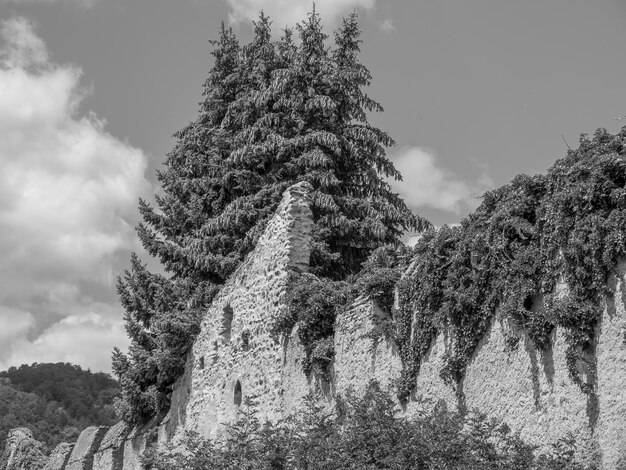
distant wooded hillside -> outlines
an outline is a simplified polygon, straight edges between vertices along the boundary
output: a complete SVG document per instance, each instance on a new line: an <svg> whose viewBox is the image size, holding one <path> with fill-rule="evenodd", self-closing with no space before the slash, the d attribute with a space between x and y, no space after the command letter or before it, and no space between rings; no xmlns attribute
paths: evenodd
<svg viewBox="0 0 626 470"><path fill-rule="evenodd" d="M82 429L91 425L112 425L116 420L113 402L118 393L118 383L106 373L93 373L78 366L67 363L45 364L35 363L31 365L23 365L18 368L14 367L0 373L0 443L4 448L4 441L9 430L16 427L27 427L33 431L35 438L43 442L50 448L63 441L74 441Z"/></svg>

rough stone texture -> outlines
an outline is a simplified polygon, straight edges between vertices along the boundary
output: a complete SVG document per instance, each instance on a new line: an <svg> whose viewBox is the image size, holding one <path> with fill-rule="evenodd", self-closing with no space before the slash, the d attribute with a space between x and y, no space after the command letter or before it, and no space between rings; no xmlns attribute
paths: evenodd
<svg viewBox="0 0 626 470"><path fill-rule="evenodd" d="M143 426L133 428L126 438L124 443L123 452L123 465L120 470L144 470L141 460L147 449L156 444L158 426L161 420L161 416L155 418L150 422ZM100 467L94 467L94 470L108 470Z"/></svg>
<svg viewBox="0 0 626 470"><path fill-rule="evenodd" d="M57 445L50 455L47 463L43 470L63 470L65 467L73 449L74 444L69 444L64 442Z"/></svg>
<svg viewBox="0 0 626 470"><path fill-rule="evenodd" d="M303 365L306 355L303 347L298 338L298 331L296 326L291 334L282 345L283 349L280 391L282 399L280 403L280 408L277 412L278 416L290 415L297 411L303 403L303 398L311 391L316 392L317 396L330 398L331 393L327 384L317 377L306 377L303 371Z"/></svg>
<svg viewBox="0 0 626 470"><path fill-rule="evenodd" d="M607 299L607 303L598 332L598 343L596 353L598 368L598 392L599 412L597 428L597 436L599 447L602 452L606 468L626 468L626 262L622 262L619 267L615 277L616 285L615 296Z"/></svg>
<svg viewBox="0 0 626 470"><path fill-rule="evenodd" d="M480 343L469 366L459 395L441 380L439 373L443 365L443 356L446 350L446 339L443 335L438 337L422 366L417 382L416 394L428 399L446 401L450 407L464 406L470 409L477 409L493 417L506 420L515 430L519 430L524 440L538 444L554 442L571 430L579 438L588 435L589 419L586 413L587 398L569 378L565 358L565 345L561 331L557 332L553 350L543 354L536 352L527 336L523 336L516 350L507 352L504 332L509 327L498 320L492 323L490 330Z"/></svg>
<svg viewBox="0 0 626 470"><path fill-rule="evenodd" d="M93 467L98 470L122 470L123 466L124 450L126 438L130 431L126 423L120 422L109 429L103 439L94 455L93 462Z"/></svg>
<svg viewBox="0 0 626 470"><path fill-rule="evenodd" d="M386 315L369 299L361 297L354 302L350 309L339 315L336 321L334 343L335 351L334 374L334 383L336 392L343 394L351 388L357 393L364 390L371 380L375 379L385 388L392 388L395 380L400 376L402 366L395 345L384 337L383 333L377 334L375 325L373 321L374 315L382 318Z"/></svg>
<svg viewBox="0 0 626 470"><path fill-rule="evenodd" d="M236 404L236 389L239 382L243 403L247 397L257 399L260 418L272 418L281 413L287 401L289 407L298 401L297 396L309 392L305 377L295 379L299 387L284 388L292 374L285 375L283 369L296 366L291 355L284 354L294 348L292 340L281 344L270 336L269 330L273 319L285 309L284 298L290 271L300 272L307 271L309 262L311 230L313 226L308 183L298 183L286 191L279 207L256 246L213 301L202 322L201 331L187 360L185 374L176 385L172 398L172 407L160 430L161 440L169 440L184 428L212 437L218 436L222 428L220 424L234 421L241 407ZM245 334L249 335L248 344L244 341Z"/></svg>
<svg viewBox="0 0 626 470"><path fill-rule="evenodd" d="M64 470L93 470L94 455L99 447L102 440L109 428L102 426L101 427L93 426L83 430L79 436L77 441L74 446Z"/></svg>
<svg viewBox="0 0 626 470"><path fill-rule="evenodd" d="M540 446L555 442L571 431L577 439L581 456L588 457L593 453L599 454L602 469L617 469L626 464L626 263L621 263L616 278L616 295L607 299L598 329L595 359L597 366L597 399L584 394L569 377L565 357L564 333L558 329L554 334L552 350L542 353L534 349L527 335L506 323L496 315L496 319L476 350L459 393L442 381L439 374L443 364L443 356L448 347L448 339L444 333L438 337L423 360L414 396L405 411L408 416L443 399L449 408L475 409L505 421L527 441ZM381 314L372 303L361 300L337 319L335 342L336 356L334 367L336 390L341 391L351 386L358 390L363 388L370 379L376 379L384 385L391 383L399 374L401 362L393 346L381 339L376 345L369 334L374 330L373 316ZM507 350L504 333L521 337L516 350Z"/></svg>
<svg viewBox="0 0 626 470"><path fill-rule="evenodd" d="M34 439L31 430L24 428L17 428L9 431L4 452L0 459L0 469L5 470L38 470L43 468L47 461L45 454L45 446L40 442Z"/></svg>
<svg viewBox="0 0 626 470"><path fill-rule="evenodd" d="M306 208L308 197L301 186L288 191L277 213L255 249L226 285L205 316L201 333L188 360L185 374L175 388L172 408L160 430L160 442L169 441L183 429L194 430L211 437L218 437L222 423L233 422L240 408L235 404L236 384L241 383L243 396L256 398L262 418L275 418L295 411L309 390L323 390L330 402L335 393L345 393L350 387L358 393L374 378L384 386L391 386L400 375L401 363L395 345L376 333L374 318L384 315L371 301L361 298L337 319L332 384L326 384L315 378L306 379L301 368L304 353L295 332L282 344L278 344L267 334L271 320L282 311L288 273L295 267L305 271L309 254L310 211ZM443 401L451 408L474 409L506 421L528 441L540 445L554 442L571 432L577 437L581 454L599 453L603 469L617 468L626 451L626 351L624 337L626 324L624 279L626 264L622 263L615 281L616 295L608 300L598 330L598 340L594 357L598 372L596 397L585 396L568 375L563 331L555 330L552 350L538 353L524 332L497 317L476 350L461 388L457 391L442 382L440 372L449 342L444 333L438 337L424 358L413 398L403 412L410 416L424 407ZM516 349L507 348L506 338L513 335L520 339ZM241 334L245 330L251 334L248 348L244 347Z"/></svg>
<svg viewBox="0 0 626 470"><path fill-rule="evenodd" d="M312 223L308 184L301 183L288 189L275 215L253 251L225 285L206 313L202 323L201 332L188 357L184 374L175 385L170 411L163 421L158 417L146 426L129 430L121 423L111 428L89 428L81 434L64 469L62 464L48 470L142 470L141 456L155 444L157 429L159 443L173 443L186 430L196 431L207 437L219 437L224 424L235 420L241 407L236 401L255 398L261 418L274 419L296 411L309 391L323 391L329 405L336 393L344 393L351 387L357 394L374 378L384 386L391 386L400 375L401 363L395 345L376 332L376 318L385 315L371 300L360 298L337 318L334 341L335 357L330 384L316 377L307 377L302 373L303 349L297 338L297 330L280 342L271 337L269 330L274 318L284 312L288 277L294 273L306 272L309 260ZM412 399L402 412L409 416L442 400L450 408L474 409L505 421L527 441L541 445L553 442L571 432L576 436L583 456L599 455L602 470L626 469L626 261L620 265L614 281L616 295L607 299L597 331L597 342L591 362L597 365L596 397L585 395L570 379L567 371L563 331L555 330L552 349L543 353L536 351L523 331L497 317L474 354L461 388L456 391L442 381L439 375L449 342L444 333L437 338L423 360ZM3 456L14 465L11 470L40 469L36 466L23 466L25 449L39 449L28 431L15 430ZM517 349L509 349L504 339L513 335L519 338ZM59 451L57 460L63 460L63 452ZM586 374L586 379L593 382L593 376Z"/></svg>

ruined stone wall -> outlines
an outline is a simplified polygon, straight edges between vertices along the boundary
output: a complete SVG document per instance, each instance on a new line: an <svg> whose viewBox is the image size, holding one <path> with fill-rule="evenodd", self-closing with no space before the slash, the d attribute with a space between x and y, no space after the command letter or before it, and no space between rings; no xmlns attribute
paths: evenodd
<svg viewBox="0 0 626 470"><path fill-rule="evenodd" d="M460 405L505 421L528 442L541 445L554 442L570 433L576 437L582 454L587 457L597 452L604 469L616 469L626 465L626 264L621 263L615 281L615 296L607 297L598 330L595 354L590 358L597 366L596 395L585 395L569 377L566 363L564 333L560 330L555 331L551 350L541 353L533 347L527 335L505 323L497 315L488 332L480 342L469 366L459 395L439 377L444 354L448 347L446 334L439 335L422 362L414 396L403 412L410 416L428 403L446 402L449 409L457 409ZM362 390L371 379L377 379L383 386L392 384L401 369L401 362L394 345L384 339L371 340L375 327L373 316L383 314L370 302L361 300L338 318L335 339L336 355L334 369L337 392L351 387ZM505 335L518 334L521 339L516 349L507 348Z"/></svg>
<svg viewBox="0 0 626 470"><path fill-rule="evenodd" d="M372 300L364 297L359 297L350 308L338 316L335 326L334 346L335 350L335 360L333 366L333 373L335 392L344 395L350 389L357 393L362 392L373 378L385 388L390 389L390 394L395 395L394 382L400 375L402 367L396 346L379 331L372 320L376 316L383 318L385 315Z"/></svg>
<svg viewBox="0 0 626 470"><path fill-rule="evenodd" d="M132 428L121 422L111 427L101 426L92 426L83 430L74 444L60 443L47 457L44 452L45 446L40 442L35 440L29 430L24 428L14 429L10 431L5 450L0 461L0 470L145 470L140 460L148 447L156 443L157 431L157 422L153 420L144 426Z"/></svg>
<svg viewBox="0 0 626 470"><path fill-rule="evenodd" d="M5 470L39 470L43 468L45 463L44 445L34 439L31 431L26 428L17 428L9 431L4 452L0 457L0 469Z"/></svg>
<svg viewBox="0 0 626 470"><path fill-rule="evenodd" d="M207 437L218 437L224 424L234 421L247 397L256 400L261 418L274 419L297 411L309 390L322 390L329 404L337 393L345 394L350 388L359 394L373 378L392 389L402 367L395 345L377 330L375 318L386 315L370 300L362 297L337 318L334 341L335 353L331 384L314 377L307 378L301 370L305 352L297 339L297 331L279 341L271 336L269 330L275 317L284 312L289 276L306 271L309 263L312 222L308 184L303 183L290 187L257 245L217 296L202 321L201 332L188 357L184 374L176 384L169 413L162 421L158 418L145 426L131 429L121 423L110 428L92 427L84 430L75 444L60 444L47 459L27 430L14 430L10 436L0 470L43 469L50 470L141 470L141 455L158 439L162 443L175 441L183 430L197 431ZM474 354L459 394L439 377L448 343L445 333L438 336L423 360L412 400L401 412L410 416L428 406L443 400L450 409L462 406L505 421L527 441L539 445L554 442L572 432L581 446L581 453L590 456L597 452L604 470L626 468L626 266L626 262L620 264L614 281L615 295L607 298L597 332L597 343L591 360L597 368L596 395L585 395L568 375L563 331L555 330L552 349L543 353L535 350L524 332L496 317ZM521 340L513 350L505 339L516 334Z"/></svg>
<svg viewBox="0 0 626 470"><path fill-rule="evenodd" d="M182 429L198 431L206 436L216 437L223 429L221 424L234 421L247 397L256 400L260 418L274 418L286 408L290 408L299 393L306 394L308 390L306 380L301 373L297 375L295 384L290 371L296 354L287 352L293 348L293 342L288 340L282 344L269 334L273 319L286 309L284 298L290 273L307 271L309 263L311 230L313 226L309 195L310 187L309 183L300 183L287 190L277 211L254 249L218 294L202 321L201 331L188 358L184 375L175 386L171 409L160 428L160 441L169 441ZM285 392L287 382L289 393Z"/></svg>
<svg viewBox="0 0 626 470"><path fill-rule="evenodd" d="M218 436L225 423L233 422L247 397L255 399L258 404L261 417L274 418L296 409L309 388L309 384L301 369L302 349L296 340L297 332L281 340L272 337L269 330L275 317L284 311L288 277L309 270L310 242L313 225L309 193L312 189L308 183L298 183L287 190L279 207L256 246L217 296L202 320L201 332L187 360L185 372L175 386L170 411L163 421L159 417L142 427L129 428L123 422L111 427L89 427L80 434L75 444L61 443L47 458L43 453L44 445L34 440L27 429L13 430L8 441L0 470L34 470L44 468L48 470L143 470L141 459L145 452L161 438L161 442L169 442L184 429L197 431L207 436Z"/></svg>

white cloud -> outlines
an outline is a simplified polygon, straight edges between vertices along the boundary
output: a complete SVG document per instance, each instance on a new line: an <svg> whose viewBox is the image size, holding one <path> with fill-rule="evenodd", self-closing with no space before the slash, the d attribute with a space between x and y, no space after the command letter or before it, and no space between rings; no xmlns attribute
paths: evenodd
<svg viewBox="0 0 626 470"><path fill-rule="evenodd" d="M246 21L256 20L261 9L274 21L274 25L277 29L287 26L293 26L305 19L307 14L312 9L313 1L309 0L225 0L231 8L229 18L231 23L238 23ZM374 7L376 0L316 0L315 6L323 21L328 24L333 24L339 17L359 8L370 10Z"/></svg>
<svg viewBox="0 0 626 470"><path fill-rule="evenodd" d="M6 43L0 53L0 58L7 68L23 68L30 65L42 65L47 63L49 59L47 49L45 43L38 37L32 33L32 26L25 19L16 18L3 22L0 28L0 35Z"/></svg>
<svg viewBox="0 0 626 470"><path fill-rule="evenodd" d="M80 315L67 317L56 323L32 340L23 335L17 337L10 343L10 351L4 360L0 362L0 369L7 369L10 365L31 364L35 362L68 362L90 368L95 371L109 371L112 345L116 345L124 349L128 343L121 320L110 319L98 313L84 313Z"/></svg>
<svg viewBox="0 0 626 470"><path fill-rule="evenodd" d="M150 192L150 186L145 177L147 157L141 150L114 137L105 130L106 123L94 114L78 115L78 107L84 94L80 86L81 71L76 67L52 63L45 45L27 19L17 17L0 23L0 136L0 260L0 330L13 327L12 339L1 336L0 364L28 357L39 362L65 357L74 357L83 365L96 367L108 362L112 345L125 342L119 323L121 313L115 302L113 283L115 275L127 261L129 250L136 248L135 226L137 215L137 198ZM89 321L68 323L68 318L79 319L86 315ZM54 354L46 354L47 345L59 348ZM62 334L62 329L67 327L75 336Z"/></svg>
<svg viewBox="0 0 626 470"><path fill-rule="evenodd" d="M490 180L483 174L477 183L472 183L460 178L450 171L440 166L435 153L431 150L419 147L404 147L390 157L403 176L403 182L392 181L391 183L395 190L399 192L409 207L417 209L425 207L453 213L458 215L464 212L468 212L476 208L480 202L475 198L486 190Z"/></svg>
<svg viewBox="0 0 626 470"><path fill-rule="evenodd" d="M383 21L379 23L379 27L383 32L390 33L397 30L392 20L388 18Z"/></svg>

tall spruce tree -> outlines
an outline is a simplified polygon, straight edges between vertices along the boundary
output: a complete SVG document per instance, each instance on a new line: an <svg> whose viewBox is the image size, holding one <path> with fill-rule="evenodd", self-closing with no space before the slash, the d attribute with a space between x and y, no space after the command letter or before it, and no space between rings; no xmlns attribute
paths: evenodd
<svg viewBox="0 0 626 470"><path fill-rule="evenodd" d="M131 344L128 356L116 350L113 365L123 388L122 418L130 422L139 422L167 408L172 385L182 372L186 353L198 330L199 317L217 290L253 248L289 185L306 180L314 187L312 209L315 223L310 269L320 276L338 280L357 272L372 251L381 245L397 245L404 230L423 230L429 223L409 211L384 178L400 179L400 175L385 155L385 147L395 144L389 135L367 123L367 111L383 111L379 104L369 98L362 89L372 80L369 71L359 62L360 32L356 13L345 18L334 36L334 48L330 49L315 8L296 28L300 43L293 42L294 30L286 29L279 40L272 41L270 19L262 13L254 24L254 40L242 47L231 29L222 26L218 41L212 41L214 64L205 83L199 117L175 135L177 142L157 176L164 194L156 197L157 209L143 200L138 204L143 221L138 227L139 238L148 252L159 259L170 277L151 274L135 255L118 284Z"/></svg>

